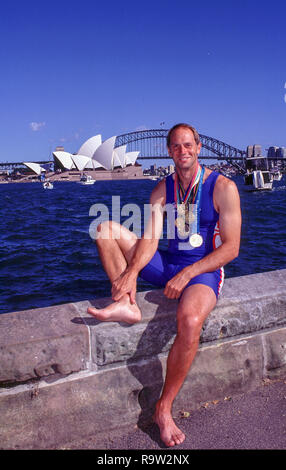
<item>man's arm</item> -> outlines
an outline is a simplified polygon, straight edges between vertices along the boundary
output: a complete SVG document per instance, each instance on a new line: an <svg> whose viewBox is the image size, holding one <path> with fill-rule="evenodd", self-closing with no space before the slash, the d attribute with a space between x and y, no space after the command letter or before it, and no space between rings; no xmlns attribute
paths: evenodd
<svg viewBox="0 0 286 470"><path fill-rule="evenodd" d="M235 183L220 175L216 183L214 191L214 201L216 210L219 212L219 219L220 235L222 243L218 248L205 257L191 265L185 268L170 280L166 285L164 293L168 298L179 298L183 289L191 279L202 273L214 271L225 265L237 257L239 253L241 226L241 215L239 194Z"/></svg>
<svg viewBox="0 0 286 470"><path fill-rule="evenodd" d="M126 269L112 285L112 297L114 301L118 301L125 293L130 293L131 304L135 302L136 289L136 285L138 274L148 263L156 252L163 227L163 207L165 204L166 195L165 180L159 182L151 193L150 204L151 213L148 222L147 226L141 239L139 239L132 259Z"/></svg>

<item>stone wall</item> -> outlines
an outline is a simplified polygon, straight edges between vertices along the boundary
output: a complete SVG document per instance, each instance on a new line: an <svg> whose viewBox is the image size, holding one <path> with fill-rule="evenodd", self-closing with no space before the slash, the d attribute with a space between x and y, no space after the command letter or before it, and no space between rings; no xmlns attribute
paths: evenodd
<svg viewBox="0 0 286 470"><path fill-rule="evenodd" d="M104 306L110 302L109 298L99 299L95 302L86 301L0 315L0 449L49 448L79 438L124 426L147 423L150 418L154 404L158 398L163 384L167 355L176 334L175 316L177 301L165 298L161 289L138 293L137 301L143 313L143 322L133 325L127 325L123 323L101 323L86 313L87 307L93 304ZM194 409L204 402L251 390L260 385L262 379L286 376L286 269L259 274L227 279L216 307L206 321L202 332L199 350L186 380L174 404L174 411L185 408Z"/></svg>

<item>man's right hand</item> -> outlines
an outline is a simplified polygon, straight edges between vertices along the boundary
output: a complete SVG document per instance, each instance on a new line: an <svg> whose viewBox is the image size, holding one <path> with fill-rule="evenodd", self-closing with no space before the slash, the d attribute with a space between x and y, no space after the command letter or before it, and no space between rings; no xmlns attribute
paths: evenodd
<svg viewBox="0 0 286 470"><path fill-rule="evenodd" d="M127 268L112 284L112 291L111 289L112 298L115 302L121 299L124 294L129 294L131 303L132 304L136 303L137 280L138 274L131 270Z"/></svg>

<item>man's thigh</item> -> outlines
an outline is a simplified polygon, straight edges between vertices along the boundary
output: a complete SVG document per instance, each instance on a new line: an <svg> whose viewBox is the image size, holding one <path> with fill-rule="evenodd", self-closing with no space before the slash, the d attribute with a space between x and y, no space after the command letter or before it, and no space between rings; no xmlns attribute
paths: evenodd
<svg viewBox="0 0 286 470"><path fill-rule="evenodd" d="M201 284L210 287L215 293L217 300L221 292L224 282L224 270L225 269L221 268L217 270L216 271L203 273L191 279L191 280L187 285L185 289L192 285L199 284Z"/></svg>

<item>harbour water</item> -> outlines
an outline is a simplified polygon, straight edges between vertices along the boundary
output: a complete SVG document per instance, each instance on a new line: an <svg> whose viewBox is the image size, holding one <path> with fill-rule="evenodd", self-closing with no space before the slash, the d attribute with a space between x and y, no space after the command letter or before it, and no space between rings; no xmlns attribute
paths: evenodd
<svg viewBox="0 0 286 470"><path fill-rule="evenodd" d="M40 183L12 184L0 184L0 313L4 313L101 297L110 295L110 284L102 268L94 243L89 234L90 225L97 217L88 215L92 205L100 203L109 207L111 215L112 196L120 196L120 206L131 203L136 204L143 209L143 205L148 203L150 192L157 182L149 180L102 181L89 186L66 182L55 182L53 190L44 190ZM280 182L274 182L273 190L249 193L244 190L243 179L240 175L234 178L240 193L243 222L240 253L238 258L225 267L226 277L231 277L286 268L286 185L284 176ZM138 291L146 290L153 287L138 279ZM159 244L165 246L167 242L164 238ZM125 216L121 218L121 223L129 218Z"/></svg>

